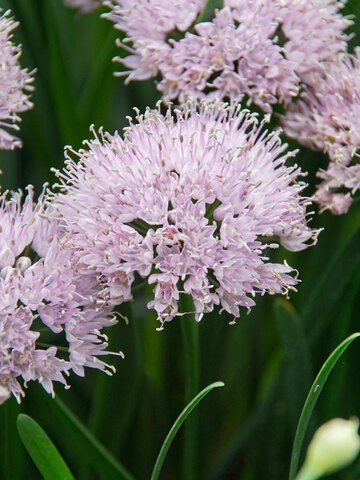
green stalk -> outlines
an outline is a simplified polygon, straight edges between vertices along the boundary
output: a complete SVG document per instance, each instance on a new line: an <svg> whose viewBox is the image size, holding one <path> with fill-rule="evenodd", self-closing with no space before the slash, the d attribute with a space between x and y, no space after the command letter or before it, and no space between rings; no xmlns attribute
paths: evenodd
<svg viewBox="0 0 360 480"><path fill-rule="evenodd" d="M198 325L193 316L194 315L187 315L181 319L181 325L184 347L185 375L185 403L187 403L196 395L199 390L200 364L199 345ZM185 425L184 446L183 478L190 480L197 480L197 462L199 457L198 452L199 443L198 438L198 415L196 411L188 420L187 424Z"/></svg>

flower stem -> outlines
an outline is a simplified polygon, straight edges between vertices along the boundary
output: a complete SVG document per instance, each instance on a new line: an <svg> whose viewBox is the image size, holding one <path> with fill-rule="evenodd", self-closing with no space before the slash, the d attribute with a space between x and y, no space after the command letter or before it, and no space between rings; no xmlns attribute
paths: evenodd
<svg viewBox="0 0 360 480"><path fill-rule="evenodd" d="M185 402L186 404L196 395L199 390L200 363L198 329L198 325L192 315L186 315L181 320L181 326L184 346L185 374ZM197 476L198 446L198 416L197 412L193 412L185 425L184 448L183 478L190 480L196 480Z"/></svg>

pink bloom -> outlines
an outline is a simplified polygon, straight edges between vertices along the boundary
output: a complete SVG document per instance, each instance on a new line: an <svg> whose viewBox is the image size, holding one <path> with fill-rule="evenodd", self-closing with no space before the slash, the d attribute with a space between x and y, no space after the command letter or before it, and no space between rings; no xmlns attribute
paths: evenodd
<svg viewBox="0 0 360 480"><path fill-rule="evenodd" d="M287 104L298 94L300 81L306 81L308 74L322 62L332 60L341 52L345 51L348 37L344 32L351 22L339 13L343 3L333 0L225 0L223 9L216 11L213 21L197 23L179 40L179 31L175 36L173 30L184 31L196 20L196 15L206 2L190 2L195 8L190 10L182 9L188 16L188 21L175 24L173 16L176 2L166 6L166 13L148 3L138 2L133 10L124 7L125 1L117 0L121 5L105 3L114 10L106 16L115 23L116 28L126 32L133 48L118 43L131 53L128 57L115 59L124 65L127 70L117 75L128 75L127 81L145 79L161 74L158 87L166 101L178 98L181 104L189 98L213 97L240 101L245 98L255 103L266 112L271 112L273 104L280 102ZM144 22L143 17L153 16L157 17L151 22ZM179 14L179 20L185 18Z"/></svg>
<svg viewBox="0 0 360 480"><path fill-rule="evenodd" d="M60 191L54 199L54 204L63 218L69 245L77 252L80 272L95 273L108 287L109 303L118 304L132 299L132 286L142 278L154 287L154 297L147 307L155 309L162 324L185 312L179 310L180 295L189 295L193 300L196 320L200 320L204 313L212 311L217 304L235 316L239 317L239 306L253 307L255 294L288 292L298 282L293 269L286 264L273 264L267 256L268 249L277 248L279 242L289 250L298 251L315 242L317 233L308 227L305 210L308 200L299 195L305 184L295 180L301 173L297 167L286 167L285 162L293 153L285 153L277 132L269 133L255 115L241 110L239 106L205 102L198 106L188 103L183 111L167 112L164 117L158 110L148 110L126 129L123 138L100 131L100 135L85 143L87 148L78 152L67 149L65 170L56 174L61 179Z"/></svg>
<svg viewBox="0 0 360 480"><path fill-rule="evenodd" d="M332 193L336 193L337 189L342 188L350 190L354 193L360 186L359 166L357 162L358 152L360 145L360 131L358 125L360 114L360 50L357 50L354 56L348 56L336 63L324 63L322 69L313 73L309 86L305 88L299 101L290 105L289 109L282 122L286 134L308 147L328 154L331 162L327 172L322 172L318 175L324 180L316 196L317 201L324 208L328 208L334 211ZM352 202L348 195L339 197L337 193L336 199L344 199L345 203L342 208L335 207L336 213L345 213ZM350 167L350 162L356 163Z"/></svg>
<svg viewBox="0 0 360 480"><path fill-rule="evenodd" d="M296 64L296 72L302 82L307 82L313 71L323 62L333 62L340 52L346 52L349 36L343 32L353 23L349 18L342 16L340 12L344 5L344 1L332 0L285 0L281 2L283 6L281 10L281 30L286 39L284 46L287 58Z"/></svg>
<svg viewBox="0 0 360 480"><path fill-rule="evenodd" d="M31 187L22 206L22 193L5 194L1 195L0 216L1 227L0 232L0 387L9 391L20 401L20 397L24 395L23 389L29 381L38 380L47 392L53 394L53 382L57 381L67 385L64 375L71 370L80 375L84 375L83 368L87 366L106 370L107 365L96 357L105 354L106 343L100 329L115 323L110 311L102 302L97 280L89 276L82 278L78 276L74 259L62 243L63 235L55 218L45 206L43 195L37 204L34 201ZM60 342L61 346L50 346Z"/></svg>
<svg viewBox="0 0 360 480"><path fill-rule="evenodd" d="M0 56L1 60L0 71L0 149L13 149L22 145L21 141L6 129L18 130L19 128L17 124L20 120L18 114L23 112L31 108L32 104L27 93L32 90L31 84L33 80L32 76L33 72L21 68L19 61L21 54L21 46L14 45L12 41L12 32L18 25L10 15L10 10L0 15Z"/></svg>
<svg viewBox="0 0 360 480"><path fill-rule="evenodd" d="M218 97L241 101L245 95L266 111L271 111L271 105L280 101L289 102L298 90L298 78L295 72L295 65L285 58L283 49L277 45L274 39L274 19L261 9L253 11L248 5L242 13L227 7L219 11L212 22L200 23L195 26L196 35L188 34L181 41L171 42L172 49L158 67L163 78L158 85L166 101L177 97L182 102L189 97Z"/></svg>

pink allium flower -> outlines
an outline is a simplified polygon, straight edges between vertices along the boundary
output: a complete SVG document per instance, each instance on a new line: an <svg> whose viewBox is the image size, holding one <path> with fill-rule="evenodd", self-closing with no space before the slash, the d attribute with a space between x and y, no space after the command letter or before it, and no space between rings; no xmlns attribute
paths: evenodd
<svg viewBox="0 0 360 480"><path fill-rule="evenodd" d="M95 9L100 6L101 2L101 0L65 0L65 4L70 7L73 8L78 8L81 13L87 13Z"/></svg>
<svg viewBox="0 0 360 480"><path fill-rule="evenodd" d="M0 57L1 61L0 72L0 149L13 149L22 145L21 141L7 130L9 128L15 130L20 129L16 123L20 121L18 114L27 110L33 106L29 99L27 92L32 90L31 84L33 80L32 73L25 69L21 69L19 61L21 54L21 46L14 45L12 41L12 32L18 25L11 16L9 10L2 14L0 8Z"/></svg>
<svg viewBox="0 0 360 480"><path fill-rule="evenodd" d="M360 187L359 165L357 163L358 153L360 146L360 130L358 125L360 116L360 48L353 56L348 56L342 61L335 63L324 63L322 69L313 73L309 86L303 91L300 100L290 106L282 122L286 134L308 147L328 154L330 158L330 166L327 172L318 173L324 181L320 186L316 198L323 208L328 208L335 213L345 213L352 202L349 196L340 195L335 191L340 188L346 188L355 193ZM341 208L333 206L334 198L338 200L342 199L346 202ZM355 160L356 165L348 166Z"/></svg>
<svg viewBox="0 0 360 480"><path fill-rule="evenodd" d="M29 381L38 380L46 391L53 394L53 382L57 381L67 386L64 376L72 370L79 375L83 375L86 366L106 371L107 365L96 357L106 353L105 335L101 334L102 327L113 325L114 320L108 308L101 303L97 281L89 276L79 278L72 258L68 249L62 247L60 242L62 235L57 222L45 209L43 195L38 203L34 203L32 188L21 207L22 193L2 194L0 201L0 380L0 386L14 395L19 402ZM50 345L58 342L63 344L59 347Z"/></svg>
<svg viewBox="0 0 360 480"><path fill-rule="evenodd" d="M345 50L348 37L343 32L351 22L339 13L343 3L335 0L225 0L223 9L217 11L214 19L209 22L198 23L180 40L172 38L172 29L186 30L196 18L195 14L206 2L198 2L187 23L179 25L169 21L164 12L148 5L148 11L142 2L138 2L133 10L122 8L124 3L119 0L121 7L104 2L114 10L106 16L115 23L115 27L125 32L134 45L130 48L119 42L131 55L115 59L129 69L117 75L128 75L127 81L140 80L161 74L158 87L166 101L178 98L181 104L189 98L213 97L240 101L245 97L254 102L267 112L271 112L273 104L279 102L287 104L298 94L300 81L305 81L309 71L314 69L321 62L332 59L340 52ZM156 14L156 21L144 23L143 18ZM172 14L175 7L166 6L167 10Z"/></svg>
<svg viewBox="0 0 360 480"><path fill-rule="evenodd" d="M235 105L230 107L220 103L187 104L185 109L172 115L170 107L164 117L158 110L148 110L125 129L124 138L100 131L100 137L84 142L87 148L76 152L69 148L66 152L66 168L57 174L61 181L60 191L54 201L68 232L68 242L78 254L80 272L96 272L108 286L110 303L117 304L132 299L132 286L141 278L154 286L154 297L147 307L155 309L161 324L185 313L179 311L179 295L189 295L193 300L196 320L200 320L204 313L212 311L217 304L235 317L239 317L239 307L252 308L256 294L288 292L298 281L293 269L286 264L272 263L267 256L268 249L277 248L279 242L288 250L299 251L316 241L317 232L307 227L306 212L307 199L300 196L304 184L295 180L301 174L297 166L287 167L284 162L294 153L284 153L287 145L281 145L278 133L270 133L263 128L267 119L259 123L257 116Z"/></svg>

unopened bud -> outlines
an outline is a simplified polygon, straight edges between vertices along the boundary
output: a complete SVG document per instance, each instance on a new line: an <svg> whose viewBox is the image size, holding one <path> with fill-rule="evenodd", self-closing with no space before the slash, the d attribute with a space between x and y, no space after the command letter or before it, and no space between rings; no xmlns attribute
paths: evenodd
<svg viewBox="0 0 360 480"><path fill-rule="evenodd" d="M321 426L315 433L309 445L305 461L304 468L307 472L311 472L310 478L316 479L326 475L331 474L349 465L357 456L360 450L360 439L358 432L359 421L355 418L348 420L335 418Z"/></svg>

